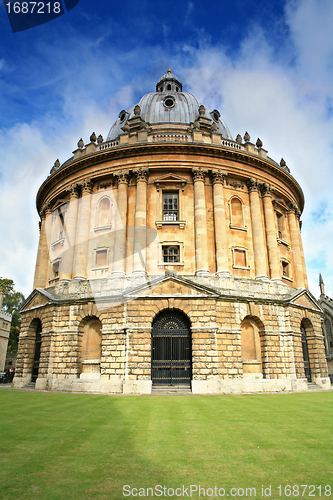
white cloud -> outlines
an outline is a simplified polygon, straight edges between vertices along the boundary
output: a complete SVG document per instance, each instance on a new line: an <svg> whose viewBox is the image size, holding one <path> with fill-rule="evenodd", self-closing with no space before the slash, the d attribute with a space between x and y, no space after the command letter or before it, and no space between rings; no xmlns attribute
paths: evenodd
<svg viewBox="0 0 333 500"><path fill-rule="evenodd" d="M45 112L37 122L27 125L21 124L3 132L0 141L1 153L0 208L6 216L0 223L0 232L7 241L0 264L0 275L13 277L17 288L27 294L31 291L38 236L35 206L35 193L57 157L63 162L70 156L81 136L86 144L92 131L106 135L121 109L131 107L143 93L154 89L153 73L156 79L168 66L182 79L185 90L190 91L209 107L219 109L234 137L248 130L254 143L259 136L270 156L277 161L284 157L291 171L304 190L306 199L306 206L303 216L303 239L311 291L318 297L318 272L322 272L327 292L331 294L333 279L333 201L331 195L333 176L333 119L328 108L333 100L332 72L333 60L333 3L329 0L289 0L287 4L285 21L289 29L285 31L283 44L265 32L265 26L254 26L251 32L245 36L238 51L231 54L228 48L211 44L209 35L201 30L199 43L195 46L187 41L167 49L156 46L145 47L142 43L131 51L102 49L79 39L75 50L71 49L68 60L72 64L61 67L61 56L55 57L54 64L50 69L50 79L54 74L54 67L59 67L55 84L59 98L60 116L54 117ZM52 46L40 47L41 52L53 57ZM318 222L318 215L323 209L327 215ZM188 2L188 17L191 13L193 2Z"/></svg>

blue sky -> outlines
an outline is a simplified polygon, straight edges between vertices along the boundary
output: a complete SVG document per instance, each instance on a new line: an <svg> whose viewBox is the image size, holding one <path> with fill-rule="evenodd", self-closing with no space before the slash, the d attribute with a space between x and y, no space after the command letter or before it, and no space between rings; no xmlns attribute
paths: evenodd
<svg viewBox="0 0 333 500"><path fill-rule="evenodd" d="M17 289L27 295L31 292L38 240L38 216L35 209L36 191L58 157L62 163L70 156L81 136L87 142L92 131L105 137L121 109L131 107L142 95L155 89L156 80L169 68L181 79L184 89L194 94L208 107L219 109L234 138L247 130L255 143L259 136L270 156L278 162L282 156L305 192L302 234L311 292L318 296L318 272L322 273L328 295L332 295L333 279L332 245L333 237L333 2L329 0L281 0L187 1L175 3L156 1L91 2L81 0L75 8L60 18L40 26L13 34L3 4L0 6L0 206L2 216L0 222L0 275L13 279Z"/></svg>

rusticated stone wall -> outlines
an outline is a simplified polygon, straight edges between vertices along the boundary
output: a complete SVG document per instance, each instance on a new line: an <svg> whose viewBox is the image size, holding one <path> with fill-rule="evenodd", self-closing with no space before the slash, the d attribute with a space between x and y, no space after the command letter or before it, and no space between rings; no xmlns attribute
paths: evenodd
<svg viewBox="0 0 333 500"><path fill-rule="evenodd" d="M196 294L191 297L187 281L175 278L164 281L149 294L105 309L98 309L94 301L80 302L42 303L36 294L37 306L24 311L22 324L15 382L15 386L24 386L31 378L37 320L42 323L42 343L38 377L36 387L70 390L89 390L102 392L149 393L151 389L151 337L153 320L160 311L179 310L188 316L191 326L192 374L192 390L199 393L294 389L299 390L306 387L301 339L301 323L305 327L309 352L312 380L325 387L327 383L327 367L321 325L321 311L315 309L304 295L295 303L288 302L272 303L263 297L250 301L240 297L222 297ZM92 361L100 367L98 377L91 381L86 373L83 381L79 354L83 322L95 317L102 323L101 359ZM260 343L260 359L247 362L248 366L245 373L241 339L243 321L252 322L259 331ZM166 290L172 291L172 295L166 296Z"/></svg>

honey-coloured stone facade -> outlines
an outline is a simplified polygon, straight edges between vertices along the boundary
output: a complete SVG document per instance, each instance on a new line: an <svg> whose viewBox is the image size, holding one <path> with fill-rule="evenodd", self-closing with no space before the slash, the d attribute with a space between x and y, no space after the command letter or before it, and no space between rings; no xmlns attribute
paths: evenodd
<svg viewBox="0 0 333 500"><path fill-rule="evenodd" d="M19 351L14 384L20 387L33 380L38 388L123 393L150 393L153 386L185 384L195 393L223 393L249 391L306 390L310 380L325 388L329 386L321 322L322 310L308 290L300 227L300 217L304 202L302 191L283 160L278 164L268 156L259 139L255 147L248 134L233 140L218 111L210 111L182 89L180 81L170 71L158 81L156 92L145 95L131 110L121 112L106 140L93 134L87 146L80 140L72 158L61 164L57 161L37 194L37 207L41 218L39 243L33 292L23 306Z"/></svg>

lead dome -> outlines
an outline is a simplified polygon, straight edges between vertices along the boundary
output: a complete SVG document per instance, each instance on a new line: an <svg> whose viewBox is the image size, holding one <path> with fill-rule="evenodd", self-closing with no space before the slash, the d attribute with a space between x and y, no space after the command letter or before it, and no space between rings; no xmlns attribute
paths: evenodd
<svg viewBox="0 0 333 500"><path fill-rule="evenodd" d="M164 125L173 124L176 130L182 131L184 128L195 127L200 116L205 122L206 129L213 128L215 133L228 140L232 140L232 137L226 124L220 116L220 112L216 109L212 110L204 106L196 97L189 93L182 91L182 84L178 78L169 71L159 79L156 86L156 92L151 92L143 96L137 104L128 110L122 110L119 114L118 118L111 128L106 139L112 141L117 139L121 135L125 133L128 120L138 115L147 126L157 130L162 130Z"/></svg>

